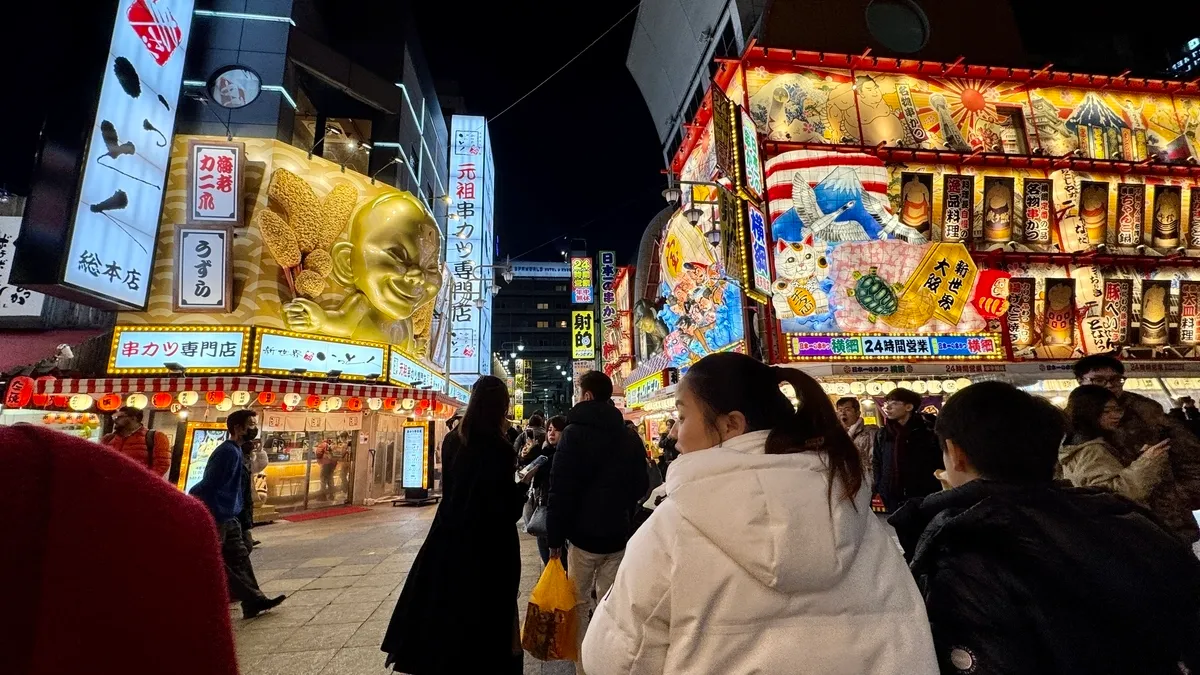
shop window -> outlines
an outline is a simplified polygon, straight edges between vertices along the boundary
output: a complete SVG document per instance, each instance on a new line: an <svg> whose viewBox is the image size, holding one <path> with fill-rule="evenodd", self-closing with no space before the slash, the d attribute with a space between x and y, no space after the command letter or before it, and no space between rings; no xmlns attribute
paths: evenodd
<svg viewBox="0 0 1200 675"><path fill-rule="evenodd" d="M537 321L536 327L539 328L548 328L549 326L549 322L547 321Z"/></svg>
<svg viewBox="0 0 1200 675"><path fill-rule="evenodd" d="M365 175L368 173L369 159L369 151L366 145L371 137L371 124L369 120L342 118L331 118L326 122L325 140L321 147L321 154L325 159Z"/></svg>
<svg viewBox="0 0 1200 675"><path fill-rule="evenodd" d="M558 323L558 327L564 329L568 327L567 324L567 320L560 320Z"/></svg>
<svg viewBox="0 0 1200 675"><path fill-rule="evenodd" d="M704 94L704 83L699 83L696 88L685 112L683 119L689 123L694 120L696 114L703 102Z"/></svg>
<svg viewBox="0 0 1200 675"><path fill-rule="evenodd" d="M725 28L718 43L714 52L714 57L723 58L737 58L740 56L735 32L732 21L727 21Z"/></svg>
<svg viewBox="0 0 1200 675"><path fill-rule="evenodd" d="M539 310L544 310L549 309L549 305L548 303L540 302L539 304L538 302L536 308Z"/></svg>
<svg viewBox="0 0 1200 675"><path fill-rule="evenodd" d="M567 285L557 285L554 289L558 292L565 292L569 289Z"/></svg>

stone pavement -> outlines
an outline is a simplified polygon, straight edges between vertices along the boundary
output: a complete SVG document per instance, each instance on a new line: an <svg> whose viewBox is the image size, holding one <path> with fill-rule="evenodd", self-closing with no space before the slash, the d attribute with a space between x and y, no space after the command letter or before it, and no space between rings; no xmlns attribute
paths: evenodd
<svg viewBox="0 0 1200 675"><path fill-rule="evenodd" d="M255 535L262 543L251 556L262 588L269 595L285 592L289 597L281 606L255 619L242 620L239 605L230 605L242 675L385 675L384 656L379 647L403 584L432 521L437 506L415 508L380 506L363 513L292 523L284 521L254 529ZM534 538L521 534L522 568L520 613L523 617L528 595L543 569ZM544 663L526 655L525 675L572 675L574 667L565 662Z"/></svg>

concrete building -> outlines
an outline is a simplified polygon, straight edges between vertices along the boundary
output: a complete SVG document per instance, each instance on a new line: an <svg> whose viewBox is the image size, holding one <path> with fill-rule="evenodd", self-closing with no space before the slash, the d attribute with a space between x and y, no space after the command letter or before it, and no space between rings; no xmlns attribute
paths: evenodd
<svg viewBox="0 0 1200 675"><path fill-rule="evenodd" d="M525 387L523 412L525 417L539 409L550 415L566 413L571 405L571 332L569 322L571 314L570 279L569 264L561 262L531 263L513 262L513 277L511 281L498 280L500 291L493 300L492 346L497 359L504 363L507 371L514 372L517 359L521 360Z"/></svg>

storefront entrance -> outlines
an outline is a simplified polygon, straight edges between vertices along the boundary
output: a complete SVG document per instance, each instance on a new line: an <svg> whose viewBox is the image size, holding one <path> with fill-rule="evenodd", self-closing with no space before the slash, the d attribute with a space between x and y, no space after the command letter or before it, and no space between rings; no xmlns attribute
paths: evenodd
<svg viewBox="0 0 1200 675"><path fill-rule="evenodd" d="M343 505L350 502L353 484L356 435L354 431L318 432L271 431L264 435L262 444L270 462L262 474L265 478L266 505L274 507L278 512L285 513L314 508Z"/></svg>

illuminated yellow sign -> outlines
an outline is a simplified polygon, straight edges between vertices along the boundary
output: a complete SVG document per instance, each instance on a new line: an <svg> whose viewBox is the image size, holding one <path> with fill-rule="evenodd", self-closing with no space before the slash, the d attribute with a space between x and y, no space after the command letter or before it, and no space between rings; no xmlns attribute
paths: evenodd
<svg viewBox="0 0 1200 675"><path fill-rule="evenodd" d="M965 246L960 243L939 243L930 246L918 265L904 285L900 297L903 310L908 296L926 295L932 302L932 316L953 326L958 324L964 307L968 304L978 270Z"/></svg>
<svg viewBox="0 0 1200 675"><path fill-rule="evenodd" d="M592 310L572 311L572 358L579 360L589 360L595 358L594 316Z"/></svg>

